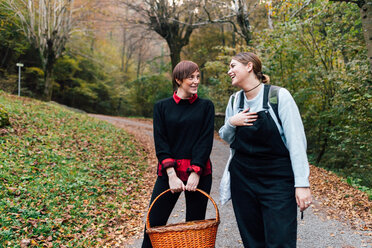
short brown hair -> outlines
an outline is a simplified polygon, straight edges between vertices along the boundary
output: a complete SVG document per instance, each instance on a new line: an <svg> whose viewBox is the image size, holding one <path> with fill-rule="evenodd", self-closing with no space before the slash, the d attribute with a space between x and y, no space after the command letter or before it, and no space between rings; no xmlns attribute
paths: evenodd
<svg viewBox="0 0 372 248"><path fill-rule="evenodd" d="M246 65L250 62L252 62L253 66L253 70L257 78L264 83L268 83L271 81L270 80L269 76L262 73L262 65L261 61L257 55L251 52L242 52L232 57L232 59L236 60L245 65Z"/></svg>
<svg viewBox="0 0 372 248"><path fill-rule="evenodd" d="M178 63L173 70L172 77L173 85L174 89L177 89L179 85L177 84L176 79L181 81L189 76L196 71L200 72L198 65L191 61L185 60Z"/></svg>

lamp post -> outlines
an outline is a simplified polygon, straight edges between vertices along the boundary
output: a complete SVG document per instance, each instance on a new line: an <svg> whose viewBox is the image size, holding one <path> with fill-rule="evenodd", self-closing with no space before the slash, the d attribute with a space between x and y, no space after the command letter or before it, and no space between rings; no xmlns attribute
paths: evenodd
<svg viewBox="0 0 372 248"><path fill-rule="evenodd" d="M18 96L20 96L20 92L21 86L20 82L21 80L21 67L25 66L21 63L18 63L15 65L19 67L19 71L18 86Z"/></svg>

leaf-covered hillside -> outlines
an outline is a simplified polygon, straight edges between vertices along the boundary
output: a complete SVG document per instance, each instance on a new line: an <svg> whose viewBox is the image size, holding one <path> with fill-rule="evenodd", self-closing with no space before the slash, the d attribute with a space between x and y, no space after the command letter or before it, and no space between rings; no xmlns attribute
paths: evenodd
<svg viewBox="0 0 372 248"><path fill-rule="evenodd" d="M136 194L140 194L139 189L142 183L142 172L145 168L143 151L137 147L128 134L110 124L94 119L83 114L78 114L52 104L13 96L0 91L0 103L9 113L11 126L0 130L0 247L17 247L28 245L42 247L87 247L97 245L99 241L105 238L109 230L120 222L132 218L130 209L132 200Z"/></svg>

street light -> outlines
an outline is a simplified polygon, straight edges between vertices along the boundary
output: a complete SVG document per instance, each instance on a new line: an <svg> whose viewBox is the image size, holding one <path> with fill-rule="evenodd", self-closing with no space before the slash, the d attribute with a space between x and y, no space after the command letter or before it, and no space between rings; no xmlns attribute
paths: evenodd
<svg viewBox="0 0 372 248"><path fill-rule="evenodd" d="M19 71L18 86L18 96L20 96L20 91L21 87L20 83L21 77L21 67L25 66L21 63L18 63L15 65L19 67Z"/></svg>

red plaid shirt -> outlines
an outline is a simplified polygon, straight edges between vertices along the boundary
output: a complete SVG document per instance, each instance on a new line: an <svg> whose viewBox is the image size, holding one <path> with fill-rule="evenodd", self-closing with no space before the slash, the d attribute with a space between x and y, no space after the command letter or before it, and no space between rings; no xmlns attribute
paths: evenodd
<svg viewBox="0 0 372 248"><path fill-rule="evenodd" d="M212 173L212 168L210 159L209 158L207 162L204 170L200 167L195 165L191 165L190 163L191 159L177 159L167 158L169 159L164 159L158 166L158 176L162 176L164 172L165 173L166 173L165 169L170 167L174 167L177 175L181 180L186 182L188 179L189 175L191 172L195 172L200 176L204 176L208 175Z"/></svg>

